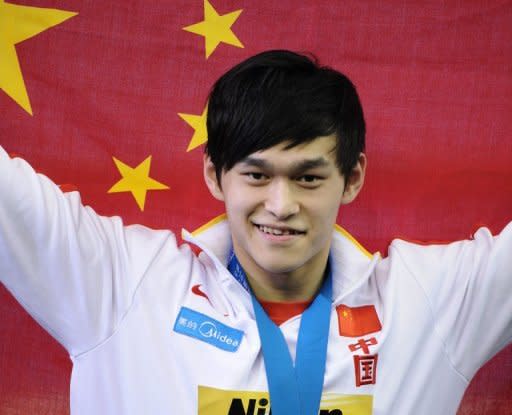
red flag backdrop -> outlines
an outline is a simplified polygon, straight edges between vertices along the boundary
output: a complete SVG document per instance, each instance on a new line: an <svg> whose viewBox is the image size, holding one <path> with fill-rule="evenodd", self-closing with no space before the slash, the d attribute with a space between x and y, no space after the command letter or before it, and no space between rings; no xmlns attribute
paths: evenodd
<svg viewBox="0 0 512 415"><path fill-rule="evenodd" d="M369 169L365 191L356 202L341 211L338 221L370 250L385 252L390 239L397 236L421 240L453 240L467 237L481 223L498 232L512 216L512 146L510 120L512 113L512 2L496 0L379 1L375 0L317 1L279 0L126 0L122 1L66 0L27 0L10 3L0 0L0 144L8 151L22 156L58 183L77 186L84 200L103 215L121 215L128 223L139 222L153 227L192 230L222 212L222 205L211 199L202 181L201 165L204 136L204 110L206 96L214 80L232 65L257 52L274 47L313 52L324 63L344 71L358 86L367 117ZM0 415L68 414L69 361L63 349L34 323L1 286L0 291ZM468 391L459 414L512 414L512 348L508 348L481 370Z"/></svg>

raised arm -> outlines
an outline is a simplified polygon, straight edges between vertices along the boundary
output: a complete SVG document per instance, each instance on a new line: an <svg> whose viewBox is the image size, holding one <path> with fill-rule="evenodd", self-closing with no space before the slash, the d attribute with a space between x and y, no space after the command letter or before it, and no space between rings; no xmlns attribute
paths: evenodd
<svg viewBox="0 0 512 415"><path fill-rule="evenodd" d="M512 341L512 222L499 235L493 236L487 228L481 228L476 232L473 239L442 245L423 246L397 241L393 245L393 250L398 253L423 289L429 301L435 321L436 331L444 340L446 351L452 363L462 375L469 380L483 364L501 349Z"/></svg>
<svg viewBox="0 0 512 415"><path fill-rule="evenodd" d="M164 246L177 247L171 232L150 230L141 226L124 227L119 217L108 218L99 216L89 207L82 206L78 192L64 193L46 177L35 173L31 166L22 159L9 157L0 146L0 280L30 314L74 356L93 347L111 334L130 305L138 283L143 276L152 259ZM144 257L136 255L143 249Z"/></svg>

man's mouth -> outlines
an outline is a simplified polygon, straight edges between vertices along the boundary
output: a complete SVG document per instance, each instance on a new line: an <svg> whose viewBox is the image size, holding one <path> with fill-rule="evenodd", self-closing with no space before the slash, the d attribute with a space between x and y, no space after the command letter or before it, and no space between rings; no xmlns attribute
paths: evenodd
<svg viewBox="0 0 512 415"><path fill-rule="evenodd" d="M304 234L304 232L296 230L289 228L278 228L255 224L255 225L258 229L264 233L278 236L285 235L297 235Z"/></svg>

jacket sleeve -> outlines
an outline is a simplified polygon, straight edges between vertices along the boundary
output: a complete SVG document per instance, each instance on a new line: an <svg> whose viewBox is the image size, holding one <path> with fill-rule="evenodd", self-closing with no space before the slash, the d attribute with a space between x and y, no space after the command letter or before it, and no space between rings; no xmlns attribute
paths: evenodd
<svg viewBox="0 0 512 415"><path fill-rule="evenodd" d="M421 246L400 241L392 244L406 264L408 269L424 290L433 312L436 330L443 338L448 356L459 372L469 380L483 364L501 349L512 341L512 222L497 236L493 236L487 228L481 228L475 234L473 239L442 245Z"/></svg>
<svg viewBox="0 0 512 415"><path fill-rule="evenodd" d="M99 216L89 207L82 206L79 194L75 192L63 194L58 187L43 175L36 174L26 162L18 158L11 159L0 146L0 280L30 314L74 356L86 351L111 335L131 304L135 291L151 262L164 247L177 250L174 235L167 231L154 231L142 226L123 226L121 219L117 217L109 218Z"/></svg>

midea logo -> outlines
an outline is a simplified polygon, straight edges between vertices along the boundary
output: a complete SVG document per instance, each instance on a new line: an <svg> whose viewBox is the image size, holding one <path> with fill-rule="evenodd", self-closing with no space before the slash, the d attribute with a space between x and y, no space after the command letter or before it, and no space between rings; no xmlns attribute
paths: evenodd
<svg viewBox="0 0 512 415"><path fill-rule="evenodd" d="M237 347L239 343L239 341L224 333L217 329L217 326L213 322L209 321L204 321L199 327L199 332L203 337L208 338L213 338L223 343Z"/></svg>

